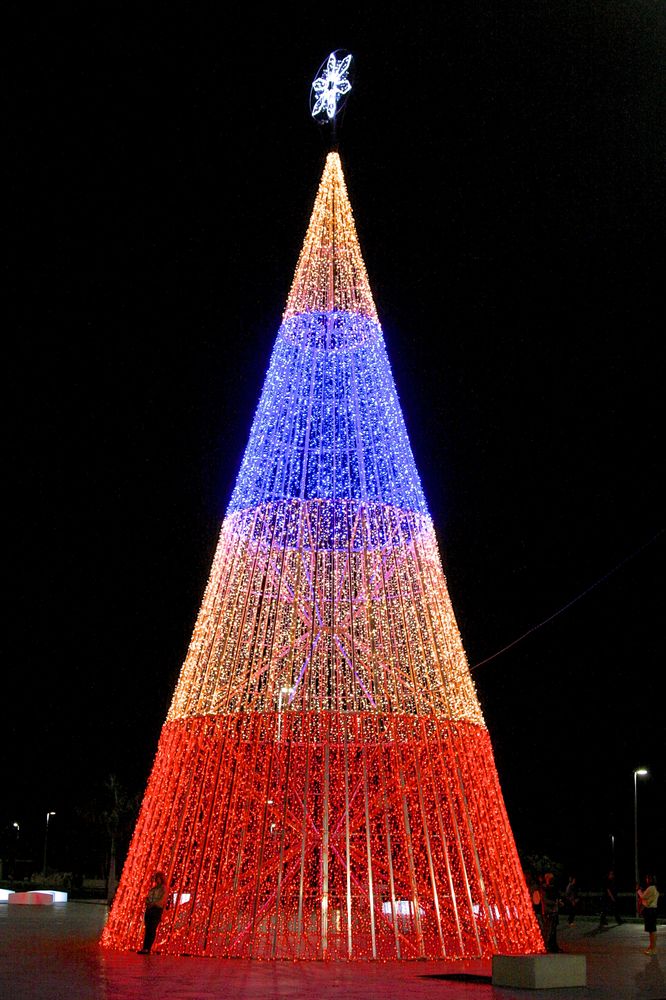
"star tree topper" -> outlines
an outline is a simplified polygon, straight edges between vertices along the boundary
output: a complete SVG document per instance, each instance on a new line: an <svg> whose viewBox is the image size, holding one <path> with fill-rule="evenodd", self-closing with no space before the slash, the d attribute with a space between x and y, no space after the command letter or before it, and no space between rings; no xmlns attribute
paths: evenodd
<svg viewBox="0 0 666 1000"><path fill-rule="evenodd" d="M347 76L352 59L351 53L338 58L341 50L337 50L329 55L327 60L322 64L315 79L312 84L311 95L311 114L316 121L334 122L336 114L341 108L340 100L351 91L351 84Z"/></svg>

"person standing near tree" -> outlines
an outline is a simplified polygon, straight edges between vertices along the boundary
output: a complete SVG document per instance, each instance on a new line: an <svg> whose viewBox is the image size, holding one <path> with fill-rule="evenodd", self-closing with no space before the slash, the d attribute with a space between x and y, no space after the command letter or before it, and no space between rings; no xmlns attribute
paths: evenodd
<svg viewBox="0 0 666 1000"><path fill-rule="evenodd" d="M618 925L624 923L619 912L619 902L618 898L614 871L612 869L608 875L602 897L599 928L606 926L608 911L612 912Z"/></svg>
<svg viewBox="0 0 666 1000"><path fill-rule="evenodd" d="M533 910L541 931L543 935L543 916L542 893L542 877L535 873L531 873L528 884Z"/></svg>
<svg viewBox="0 0 666 1000"><path fill-rule="evenodd" d="M573 926L575 923L575 918L578 900L578 893L576 877L570 874L568 883L565 890L565 897L567 912L568 926Z"/></svg>
<svg viewBox="0 0 666 1000"><path fill-rule="evenodd" d="M145 932L143 944L138 954L149 954L154 941L159 923L162 917L167 898L167 889L165 877L162 872L158 871L153 874L150 888L147 894L145 902L144 921Z"/></svg>
<svg viewBox="0 0 666 1000"><path fill-rule="evenodd" d="M557 942L557 928L559 921L560 894L556 886L553 873L549 872L544 875L542 896L543 906L543 930L544 942L549 953L557 953L561 951Z"/></svg>
<svg viewBox="0 0 666 1000"><path fill-rule="evenodd" d="M644 921L644 929L649 935L649 948L643 952L647 955L656 955L657 919L657 906L659 894L656 884L656 880L654 875L647 875L645 879L646 885L645 890L641 890L640 885L636 886L637 895L642 907L642 913Z"/></svg>

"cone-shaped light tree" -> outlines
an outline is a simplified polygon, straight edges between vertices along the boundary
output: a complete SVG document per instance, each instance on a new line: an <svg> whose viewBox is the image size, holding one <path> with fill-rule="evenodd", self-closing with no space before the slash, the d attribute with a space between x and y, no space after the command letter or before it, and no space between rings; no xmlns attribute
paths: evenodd
<svg viewBox="0 0 666 1000"><path fill-rule="evenodd" d="M134 950L141 942L143 901L153 871L164 871L171 891L155 944L162 953L267 958L458 958L543 950L500 790L491 747L450 602L432 524L415 465L357 238L338 153L329 153L301 254L190 646L164 727L118 891L102 938L106 946Z"/></svg>

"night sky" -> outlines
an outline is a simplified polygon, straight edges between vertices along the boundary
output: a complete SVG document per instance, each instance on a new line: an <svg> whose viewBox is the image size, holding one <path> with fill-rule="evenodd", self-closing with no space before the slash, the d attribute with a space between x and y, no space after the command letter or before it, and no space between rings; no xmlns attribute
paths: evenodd
<svg viewBox="0 0 666 1000"><path fill-rule="evenodd" d="M651 774L639 787L641 866L663 870L665 830L662 672L663 562L661 459L664 201L666 7L658 2L496 2L365 6L359 14L249 10L233 27L228 7L174 4L150 9L114 4L42 15L18 33L4 86L9 242L3 275L9 306L5 335L5 579L9 589L3 633L1 829L21 823L22 857L40 857L45 812L52 809L53 864L72 868L75 819L110 773L136 794L143 790L196 615L322 171L329 135L309 119L309 84L322 60L338 46L354 53L354 88L341 122L340 151L363 252L464 643L474 675L520 853L547 854L595 888L611 864L611 835L621 888L633 889L633 769L644 764Z"/></svg>

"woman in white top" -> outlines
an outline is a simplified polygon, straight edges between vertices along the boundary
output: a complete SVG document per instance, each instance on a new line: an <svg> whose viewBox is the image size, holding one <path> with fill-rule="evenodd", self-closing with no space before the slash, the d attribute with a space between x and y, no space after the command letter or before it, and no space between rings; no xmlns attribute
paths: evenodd
<svg viewBox="0 0 666 1000"><path fill-rule="evenodd" d="M643 908L644 926L645 931L649 933L649 948L644 952L647 956L656 954L657 914L657 905L659 894L656 885L656 881L654 875L647 875L645 880L646 884L645 890L641 890L640 886L637 886L637 895Z"/></svg>

